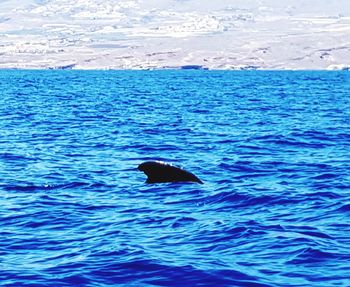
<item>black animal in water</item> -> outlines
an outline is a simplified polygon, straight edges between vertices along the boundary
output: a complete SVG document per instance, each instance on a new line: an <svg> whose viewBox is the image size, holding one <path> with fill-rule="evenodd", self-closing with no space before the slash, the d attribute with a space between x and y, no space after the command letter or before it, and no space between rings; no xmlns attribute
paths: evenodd
<svg viewBox="0 0 350 287"><path fill-rule="evenodd" d="M164 162L156 161L148 161L143 163L138 166L138 170L142 171L148 176L146 183L155 183L178 182L194 182L202 184L204 183L201 180L193 174L187 171L180 168Z"/></svg>

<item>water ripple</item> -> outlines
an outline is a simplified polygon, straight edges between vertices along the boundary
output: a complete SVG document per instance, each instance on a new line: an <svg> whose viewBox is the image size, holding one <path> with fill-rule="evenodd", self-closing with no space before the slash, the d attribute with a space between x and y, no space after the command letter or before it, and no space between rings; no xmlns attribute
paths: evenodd
<svg viewBox="0 0 350 287"><path fill-rule="evenodd" d="M172 71L16 71L0 71L1 96L0 101L1 150L0 155L0 286L166 286L348 286L350 270L350 225L347 220L350 214L350 125L350 103L347 92L350 88L348 72L267 72ZM137 170L138 163L148 160L169 161L195 173L206 184L145 184L145 176Z"/></svg>

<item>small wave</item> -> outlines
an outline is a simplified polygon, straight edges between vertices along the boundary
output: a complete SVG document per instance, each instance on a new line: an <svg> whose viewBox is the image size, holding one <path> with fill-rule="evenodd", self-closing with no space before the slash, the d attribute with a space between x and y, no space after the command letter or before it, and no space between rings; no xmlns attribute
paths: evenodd
<svg viewBox="0 0 350 287"><path fill-rule="evenodd" d="M254 167L251 162L247 162L239 161L234 164L230 164L224 163L219 164L219 167L225 170L226 170L234 172L255 173L265 173L270 171L262 168L260 168Z"/></svg>
<svg viewBox="0 0 350 287"><path fill-rule="evenodd" d="M332 237L325 233L320 232L308 231L299 231L300 234L303 234L308 236L321 238L328 239L333 239Z"/></svg>
<svg viewBox="0 0 350 287"><path fill-rule="evenodd" d="M31 161L35 161L38 159L28 155L23 155L11 153L4 152L6 153L0 153L0 160L4 160L6 162L18 162Z"/></svg>
<svg viewBox="0 0 350 287"><path fill-rule="evenodd" d="M133 150L131 151L137 150L148 153L159 153L163 151L169 152L172 151L179 151L179 148L174 145L168 144L158 144L158 143L153 145L139 144L135 144L127 146L124 147L125 150Z"/></svg>
<svg viewBox="0 0 350 287"><path fill-rule="evenodd" d="M183 227L187 225L187 224L191 224L197 221L195 218L189 217L183 217L178 219L172 224L173 229L174 228Z"/></svg>
<svg viewBox="0 0 350 287"><path fill-rule="evenodd" d="M346 140L350 138L350 135L346 133L341 132L337 133L328 133L324 131L308 130L310 131L300 132L294 132L290 134L292 136L296 138L303 138L308 140L312 140L327 141L328 144L332 142L334 143L335 142L339 140Z"/></svg>
<svg viewBox="0 0 350 287"><path fill-rule="evenodd" d="M266 143L270 143L283 146L296 146L302 148L312 148L316 149L323 148L327 146L325 143L317 143L305 142L294 140L282 139L280 140L267 140Z"/></svg>
<svg viewBox="0 0 350 287"><path fill-rule="evenodd" d="M307 247L308 248L303 248L298 251L299 254L293 259L288 261L287 263L290 264L310 264L326 262L330 260L348 260L350 259L350 255L348 254L341 254L323 251L320 250L315 248Z"/></svg>
<svg viewBox="0 0 350 287"><path fill-rule="evenodd" d="M307 193L306 193L302 195L305 199L306 200L313 199L338 199L343 197L339 194L334 192L327 191L323 192L319 191L321 192Z"/></svg>
<svg viewBox="0 0 350 287"><path fill-rule="evenodd" d="M339 208L335 211L345 213L350 213L350 203L345 203L347 204L344 204Z"/></svg>
<svg viewBox="0 0 350 287"><path fill-rule="evenodd" d="M181 278L181 284L187 286L243 286L266 287L269 285L260 283L258 278L251 276L239 271L233 270L202 270L191 265L179 266L159 262L155 260L144 260L134 259L124 263L118 263L106 264L103 268L94 271L94 277L104 281L104 284L116 282L132 284L132 282L137 283L141 285L146 284L150 284L156 286L178 286L179 278Z"/></svg>
<svg viewBox="0 0 350 287"><path fill-rule="evenodd" d="M3 188L8 191L14 191L29 192L46 190L67 189L75 188L89 185L88 183L80 182L70 182L72 183L60 184L55 184L35 185L30 184L26 185L4 185Z"/></svg>
<svg viewBox="0 0 350 287"><path fill-rule="evenodd" d="M325 174L321 174L317 176L316 176L312 178L318 180L333 179L339 177L339 175L331 173L323 173Z"/></svg>
<svg viewBox="0 0 350 287"><path fill-rule="evenodd" d="M224 191L226 192L221 192L204 198L203 201L208 204L209 203L213 204L214 203L221 203L226 202L231 203L235 203L248 200L250 198L247 195L234 192L228 192Z"/></svg>
<svg viewBox="0 0 350 287"><path fill-rule="evenodd" d="M286 205L295 203L303 200L295 197L292 197L269 195L251 196L253 195L234 192L221 192L214 195L209 196L202 199L201 200L204 204L208 205L217 204L222 204L218 209L223 209L235 207L238 208L246 207L263 206Z"/></svg>
<svg viewBox="0 0 350 287"><path fill-rule="evenodd" d="M250 139L253 141L257 141L262 142L266 144L274 144L280 146L287 146L303 148L323 148L329 145L324 142L315 141L315 142L309 140L307 141L303 141L298 137L294 137L279 135L266 135L264 136L257 136Z"/></svg>

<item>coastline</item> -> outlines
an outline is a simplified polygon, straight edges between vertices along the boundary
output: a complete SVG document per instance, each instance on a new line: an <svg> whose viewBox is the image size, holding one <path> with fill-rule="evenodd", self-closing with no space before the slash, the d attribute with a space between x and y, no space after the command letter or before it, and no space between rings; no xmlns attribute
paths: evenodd
<svg viewBox="0 0 350 287"><path fill-rule="evenodd" d="M227 0L214 4L201 5L194 1L189 1L172 4L168 1L151 4L146 1L119 1L118 5L112 0L98 2L87 0L76 2L51 0L43 2L25 0L18 6L13 0L0 4L0 68L39 69L100 69L104 70L151 69L178 69L182 67L195 66L212 70L350 70L350 9L346 3L340 5L341 1L315 6L307 3L301 6L294 0L288 0L281 6L271 2L269 6L261 6L260 1L252 1L253 4L241 3L234 7Z"/></svg>
<svg viewBox="0 0 350 287"><path fill-rule="evenodd" d="M268 68L264 68L240 67L227 69L210 68L206 67L190 68L180 66L166 67L162 67L124 68L115 68L103 67L87 68L75 67L75 65L70 65L68 66L46 67L0 67L0 71L8 71L12 70L23 71L65 71L69 70L76 71L210 71L233 71L250 71L273 72L329 72L350 71L350 66L338 65L334 68L322 69L323 68L315 69L294 69L282 68L276 69Z"/></svg>

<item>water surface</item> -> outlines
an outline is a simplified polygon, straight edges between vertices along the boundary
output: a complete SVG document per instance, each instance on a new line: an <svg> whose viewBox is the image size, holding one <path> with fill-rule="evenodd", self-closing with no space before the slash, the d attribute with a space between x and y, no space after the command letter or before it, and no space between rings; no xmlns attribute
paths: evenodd
<svg viewBox="0 0 350 287"><path fill-rule="evenodd" d="M350 72L285 72L159 71L1 71L0 77L0 286L7 286L307 286L350 286L350 96ZM146 176L136 170L138 164L147 160L164 160L186 168L203 180L206 184L144 184Z"/></svg>

